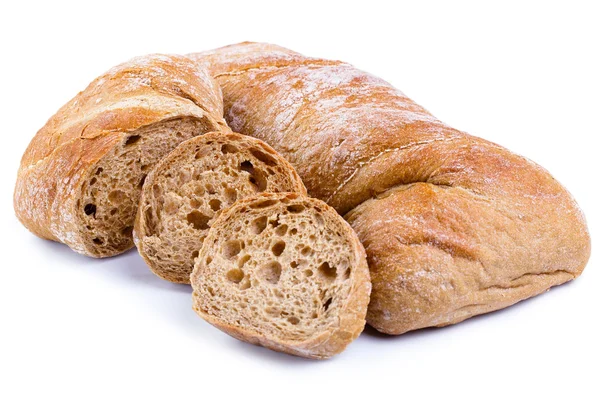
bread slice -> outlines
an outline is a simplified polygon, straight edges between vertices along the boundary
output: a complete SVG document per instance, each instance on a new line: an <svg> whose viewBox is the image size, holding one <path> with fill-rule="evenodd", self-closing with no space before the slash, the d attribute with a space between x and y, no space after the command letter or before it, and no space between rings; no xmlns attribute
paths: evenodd
<svg viewBox="0 0 600 400"><path fill-rule="evenodd" d="M14 204L17 217L33 233L43 238L63 242L79 253L95 257L113 256L133 247L132 231L142 185L147 174L155 163L184 140L224 126L221 92L218 86L207 73L186 57L156 54L136 58L112 69L98 78L58 111L34 137L22 158L15 189Z"/></svg>
<svg viewBox="0 0 600 400"><path fill-rule="evenodd" d="M327 358L343 351L363 330L371 287L365 252L354 231L334 210L322 201L290 193L263 194L239 201L220 215L214 222L196 260L191 278L194 310L205 320L232 336L241 340L291 354L316 359Z"/></svg>
<svg viewBox="0 0 600 400"><path fill-rule="evenodd" d="M160 162L149 175L143 188L135 228L135 239L139 252L154 273L164 279L178 283L189 283L189 277L193 269L193 262L212 223L222 210L238 200L260 192L295 192L306 194L303 183L291 165L261 140L223 130L203 135L184 142Z"/></svg>

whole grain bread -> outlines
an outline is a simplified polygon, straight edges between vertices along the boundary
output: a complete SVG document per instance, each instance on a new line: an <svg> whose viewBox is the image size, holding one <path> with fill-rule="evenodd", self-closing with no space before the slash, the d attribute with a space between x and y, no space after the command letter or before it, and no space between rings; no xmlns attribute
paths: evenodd
<svg viewBox="0 0 600 400"><path fill-rule="evenodd" d="M386 82L343 62L311 58L274 45L257 43L243 43L189 56L209 69L222 87L226 119L233 130L264 140L290 161L304 181L310 195L326 201L347 219L357 232L366 250L373 286L367 321L382 333L395 334L426 327L452 324L479 314L503 308L579 276L586 265L590 252L590 238L583 214L567 190L540 166L497 145L449 127Z"/></svg>
<svg viewBox="0 0 600 400"><path fill-rule="evenodd" d="M137 58L115 67L95 80L57 112L34 137L23 155L14 193L14 206L17 217L33 233L43 238L65 243L79 253L95 257L105 257L118 254L132 247L132 230L140 192L145 177L155 163L182 141L201 134L218 129L225 124L222 118L222 99L219 87L206 71L185 57L170 55L150 55Z"/></svg>
<svg viewBox="0 0 600 400"><path fill-rule="evenodd" d="M164 279L178 283L188 283L198 251L214 220L224 209L230 206L237 200L263 192L295 192L306 196L306 189L293 167L269 146L257 139L230 132L225 129L221 132L212 132L185 141L158 163L148 176L143 187L134 232L134 239L139 252L154 273Z"/></svg>
<svg viewBox="0 0 600 400"><path fill-rule="evenodd" d="M224 211L214 222L202 246L191 277L194 310L207 321L227 333L241 340L291 354L311 358L327 358L340 352L363 331L371 286L364 250L353 230L333 209L321 201L293 193L261 194L239 201Z"/></svg>

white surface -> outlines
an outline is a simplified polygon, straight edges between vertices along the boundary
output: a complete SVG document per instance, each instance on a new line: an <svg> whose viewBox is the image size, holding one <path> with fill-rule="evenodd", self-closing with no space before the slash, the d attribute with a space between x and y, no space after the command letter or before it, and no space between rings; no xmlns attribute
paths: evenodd
<svg viewBox="0 0 600 400"><path fill-rule="evenodd" d="M341 59L387 79L448 124L503 145L543 165L574 194L586 214L593 238L599 230L598 161L600 93L599 32L597 2L563 2L567 7L547 2L498 2L501 6L490 6L491 2L418 2L411 6L372 1L328 5L325 1L277 2L270 6L254 1L168 2L130 6L122 2L78 2L69 7L50 0L37 5L3 1L0 7L2 144L0 158L0 238L3 249L0 295L0 399L178 398L220 398L228 395L291 398L366 396L373 398L543 398L596 399L600 332L598 328L599 266L594 256L580 279L513 307L443 329L431 329L395 337L383 337L369 329L342 354L326 362L307 361L238 342L198 319L190 308L190 288L167 283L153 276L134 251L113 259L93 260L72 253L66 246L37 239L18 223L12 211L12 191L20 157L32 136L57 109L103 71L131 57L150 52L188 53L246 40L275 42L309 55Z"/></svg>

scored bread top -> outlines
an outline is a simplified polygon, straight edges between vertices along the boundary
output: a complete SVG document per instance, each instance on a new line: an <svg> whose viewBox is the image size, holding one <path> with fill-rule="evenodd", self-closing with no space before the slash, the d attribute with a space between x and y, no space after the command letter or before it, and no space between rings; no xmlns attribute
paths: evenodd
<svg viewBox="0 0 600 400"><path fill-rule="evenodd" d="M22 158L14 194L14 205L17 217L27 228L40 237L63 242L79 253L97 257L111 256L127 250L133 245L131 230L136 209L140 187L147 170L163 155L184 139L215 129L225 124L222 118L222 95L219 87L203 68L184 56L154 54L136 58L115 67L99 77L58 111L33 138Z"/></svg>
<svg viewBox="0 0 600 400"><path fill-rule="evenodd" d="M142 192L134 235L139 252L155 274L169 281L180 283L189 283L189 276L193 268L193 262L210 227L221 211L239 199L262 192L295 192L306 195L303 183L291 165L270 147L260 140L224 130L213 132L185 141L158 163L146 179Z"/></svg>
<svg viewBox="0 0 600 400"><path fill-rule="evenodd" d="M371 285L364 250L353 230L333 209L321 201L290 193L264 194L238 201L215 220L196 261L191 280L194 291L194 309L204 319L236 338L288 353L313 358L327 358L342 351L363 330Z"/></svg>

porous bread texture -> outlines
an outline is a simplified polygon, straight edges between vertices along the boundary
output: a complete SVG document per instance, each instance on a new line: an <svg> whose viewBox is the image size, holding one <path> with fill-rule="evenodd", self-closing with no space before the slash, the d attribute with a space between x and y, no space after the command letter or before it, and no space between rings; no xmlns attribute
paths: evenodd
<svg viewBox="0 0 600 400"><path fill-rule="evenodd" d="M153 54L135 58L110 70L95 80L84 90L59 110L33 138L22 158L15 189L14 204L17 217L33 233L43 238L63 242L79 253L95 257L105 257L119 254L133 246L132 229L142 184L145 176L153 165L182 141L226 125L222 118L222 99L219 87L205 70L183 56Z"/></svg>
<svg viewBox="0 0 600 400"><path fill-rule="evenodd" d="M344 350L363 330L371 286L364 250L353 230L333 209L321 201L290 193L258 195L235 203L215 220L198 256L191 277L194 310L207 321L227 333L241 340L298 356L320 359L330 357Z"/></svg>
<svg viewBox="0 0 600 400"><path fill-rule="evenodd" d="M306 189L292 166L269 146L257 139L223 130L218 132L213 132L185 141L159 162L148 176L143 187L134 233L135 241L139 252L154 273L164 279L178 283L188 283L198 251L214 220L224 209L230 206L237 200L263 192L295 192L306 195Z"/></svg>
<svg viewBox="0 0 600 400"><path fill-rule="evenodd" d="M479 314L503 308L579 276L587 263L590 253L590 237L583 214L568 191L540 166L497 145L449 127L388 83L343 62L310 58L280 47L262 43L243 43L189 56L207 67L223 88L225 119L233 130L266 141L295 167L311 195L327 202L346 218L357 232L366 250L373 286L367 321L383 333L396 334L425 327L451 324Z"/></svg>

